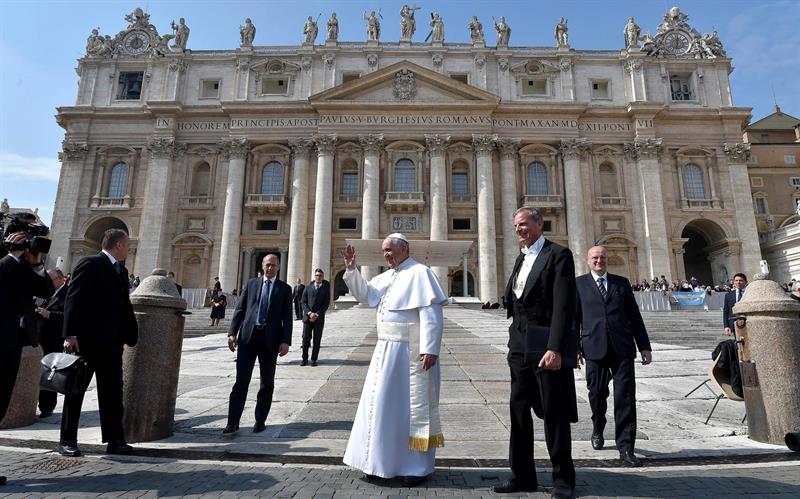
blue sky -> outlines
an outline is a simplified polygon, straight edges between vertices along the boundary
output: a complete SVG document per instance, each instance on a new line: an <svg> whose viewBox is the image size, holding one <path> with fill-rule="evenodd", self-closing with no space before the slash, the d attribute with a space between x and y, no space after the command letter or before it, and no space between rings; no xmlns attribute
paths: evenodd
<svg viewBox="0 0 800 499"><path fill-rule="evenodd" d="M380 8L383 14L382 41L399 39L399 9L407 1L353 0L319 1L251 0L148 0L128 1L106 0L0 0L0 199L8 198L12 207L38 207L43 220L50 224L60 168L57 156L64 131L55 123L56 106L73 105L77 91L76 60L84 54L86 39L92 28L100 27L100 33L114 35L128 26L123 17L139 5L151 15L151 21L161 33L169 32L169 22L183 16L191 30L188 49L235 49L238 45L238 27L249 16L257 27L256 45L299 44L302 40L302 26L307 16L322 14L323 21L334 10L340 20L340 40L356 41L366 39L362 12ZM703 33L716 29L733 63L732 86L735 106L752 107L754 120L773 112L773 89L783 112L800 117L800 0L636 0L558 0L428 1L415 2L421 7L415 41L423 40L429 29L423 22L432 10L440 12L445 23L447 41L468 41L467 23L473 14L483 22L488 41L493 44L492 17L505 16L512 29L511 45L552 46L554 26L560 16L568 18L571 47L578 49L622 49L622 30L628 16L633 16L644 32L654 32L664 13L675 4L690 16L690 24Z"/></svg>

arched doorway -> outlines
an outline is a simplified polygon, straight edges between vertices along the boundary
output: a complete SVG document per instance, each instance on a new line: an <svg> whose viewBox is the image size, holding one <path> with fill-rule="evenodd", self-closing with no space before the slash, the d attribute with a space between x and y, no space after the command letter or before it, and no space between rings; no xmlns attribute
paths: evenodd
<svg viewBox="0 0 800 499"><path fill-rule="evenodd" d="M341 296L346 295L349 291L347 286L343 279L343 275L345 270L344 269L335 274L333 289L333 300L337 299Z"/></svg>
<svg viewBox="0 0 800 499"><path fill-rule="evenodd" d="M453 274L450 288L451 290L451 296L460 297L464 296L463 291L463 271L459 270ZM467 271L467 296L474 297L475 295L473 274Z"/></svg>
<svg viewBox="0 0 800 499"><path fill-rule="evenodd" d="M683 246L684 251L683 255L684 275L676 276L680 279L689 279L694 276L699 283L706 285L718 284L726 278L725 274L728 267L731 254L724 230L715 222L705 219L691 221L685 226L681 234L682 238L686 240Z"/></svg>
<svg viewBox="0 0 800 499"><path fill-rule="evenodd" d="M68 265L70 273L82 257L95 253L100 251L103 238L106 231L113 228L122 230L130 235L130 230L126 224L118 218L109 216L99 218L90 222L85 228L83 241L79 242L73 242L70 246L70 261ZM136 245L133 241L130 246L128 257L124 264L132 272L135 263Z"/></svg>
<svg viewBox="0 0 800 499"><path fill-rule="evenodd" d="M99 250L101 246L102 240L106 231L113 228L120 229L129 234L129 230L126 224L120 219L113 217L103 217L90 224L85 233L85 242L96 247L95 249Z"/></svg>

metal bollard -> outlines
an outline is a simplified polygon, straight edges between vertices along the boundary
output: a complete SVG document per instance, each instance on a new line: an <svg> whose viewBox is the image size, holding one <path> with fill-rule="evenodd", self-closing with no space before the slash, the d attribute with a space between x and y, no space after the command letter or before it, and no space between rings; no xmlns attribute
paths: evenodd
<svg viewBox="0 0 800 499"><path fill-rule="evenodd" d="M784 444L787 433L800 432L800 319L800 304L788 297L779 284L765 278L764 274L756 274L740 302L734 306L733 312L744 317L737 321L737 335L740 339L740 364L748 424L749 437L754 440L780 445Z"/></svg>
<svg viewBox="0 0 800 499"><path fill-rule="evenodd" d="M138 344L132 348L126 348L123 357L123 370L124 390L123 395L124 413L123 424L127 441L136 442L155 440L172 436L174 428L174 417L184 328L186 303L178 294L175 286L166 276L166 270L155 269L152 275L144 279L130 296L138 324Z"/></svg>

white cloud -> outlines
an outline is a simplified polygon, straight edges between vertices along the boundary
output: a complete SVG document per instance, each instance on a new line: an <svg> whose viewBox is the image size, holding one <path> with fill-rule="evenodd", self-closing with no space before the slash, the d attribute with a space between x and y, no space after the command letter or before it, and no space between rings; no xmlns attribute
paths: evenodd
<svg viewBox="0 0 800 499"><path fill-rule="evenodd" d="M15 153L0 151L0 178L8 179L10 177L14 177L30 179L40 179L58 182L61 164L56 158L38 157L26 157ZM3 184L7 185L8 180L4 180Z"/></svg>

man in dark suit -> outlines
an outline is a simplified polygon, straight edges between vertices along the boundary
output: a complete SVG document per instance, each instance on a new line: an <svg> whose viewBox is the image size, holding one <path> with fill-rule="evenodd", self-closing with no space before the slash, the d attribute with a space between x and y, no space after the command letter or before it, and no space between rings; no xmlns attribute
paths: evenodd
<svg viewBox="0 0 800 499"><path fill-rule="evenodd" d="M735 334L735 324L731 317L733 317L732 308L737 303L743 298L747 284L748 284L746 275L742 273L735 273L733 280L733 289L725 295L723 310L723 321L724 333L729 336Z"/></svg>
<svg viewBox="0 0 800 499"><path fill-rule="evenodd" d="M262 261L263 276L248 280L240 297L233 315L228 336L228 345L231 351L236 351L238 345L236 373L236 381L232 389L229 401L228 421L222 434L231 434L238 431L240 419L244 408L248 389L256 359L258 359L260 371L260 386L257 396L253 432L258 433L264 431L266 427L265 422L271 408L277 357L286 355L291 344L292 330L292 288L287 284L277 279L279 260L275 254L267 254Z"/></svg>
<svg viewBox="0 0 800 499"><path fill-rule="evenodd" d="M75 268L66 296L64 314L63 347L66 352L80 354L86 358L88 367L87 385L94 373L97 378L97 394L100 417L102 441L107 443L107 454L128 454L133 450L126 442L122 423L123 417L123 385L122 358L124 345L134 346L138 338L138 327L129 297L128 272L122 262L128 257L129 241L127 233L120 229L108 229L103 236L100 253L82 259ZM72 457L81 455L77 442L77 433L84 394L65 396L58 450L62 455Z"/></svg>
<svg viewBox="0 0 800 499"><path fill-rule="evenodd" d="M305 287L302 280L299 277L297 283L293 290L293 300L295 315L296 320L303 320L303 310L301 302Z"/></svg>
<svg viewBox="0 0 800 499"><path fill-rule="evenodd" d="M41 304L35 311L39 316L39 342L42 347L44 355L55 352L61 352L63 340L62 333L64 320L64 303L67 290L66 278L60 269L52 269L47 272L56 290L52 296ZM46 418L53 414L57 401L57 393L52 391L40 390L39 401L40 418Z"/></svg>
<svg viewBox="0 0 800 499"><path fill-rule="evenodd" d="M12 395L21 358L22 348L26 345L38 346L38 330L35 317L33 297L48 298L54 291L52 282L44 273L41 253L27 249L13 249L24 244L31 234L21 231L7 234L5 242L12 247L7 255L0 259L0 340L2 344L0 351L0 421L5 417ZM0 476L0 485L6 484L6 476Z"/></svg>
<svg viewBox="0 0 800 499"><path fill-rule="evenodd" d="M174 284L177 290L179 296L182 296L182 286L176 282L174 272L170 271L167 275L168 279Z"/></svg>
<svg viewBox="0 0 800 499"><path fill-rule="evenodd" d="M330 299L330 289L329 282L324 279L324 272L318 268L315 272L315 280L305 287L301 301L303 316L302 360L301 365L305 367L308 363L308 350L311 345L313 334L313 345L311 359L311 366L316 367L321 343L321 338L324 326L325 314L328 308Z"/></svg>
<svg viewBox="0 0 800 499"><path fill-rule="evenodd" d="M577 409L573 370L569 368L562 368L562 358L575 357L577 353L577 337L573 329L570 316L575 306L575 294L574 261L570 250L545 239L542 234L544 222L540 211L530 208L521 208L514 214L514 227L519 243L523 246L522 253L517 259L505 291L508 317L514 319L509 329L508 360L511 376L510 413L511 417L510 454L511 479L494 486L494 491L501 494L537 490L536 472L533 455L533 427L531 409L540 418L544 418L545 437L553 470L553 498L573 498L575 483L575 471L571 453L571 422L577 422ZM531 334L548 334L545 328L549 328L546 351L536 365L526 359L526 335ZM537 332L529 331L529 326Z"/></svg>
<svg viewBox="0 0 800 499"><path fill-rule="evenodd" d="M650 344L645 326L628 280L623 277L607 273L607 252L603 246L594 246L588 252L587 262L591 271L576 278L578 297L576 318L577 328L580 332L581 351L586 363L586 379L593 422L592 447L597 450L602 449L604 442L603 431L605 427L609 381L613 376L614 392L615 441L622 461L631 466L641 466L641 461L634 453L636 426L635 368L634 364L637 348L641 353L643 366L649 364L652 360Z"/></svg>

